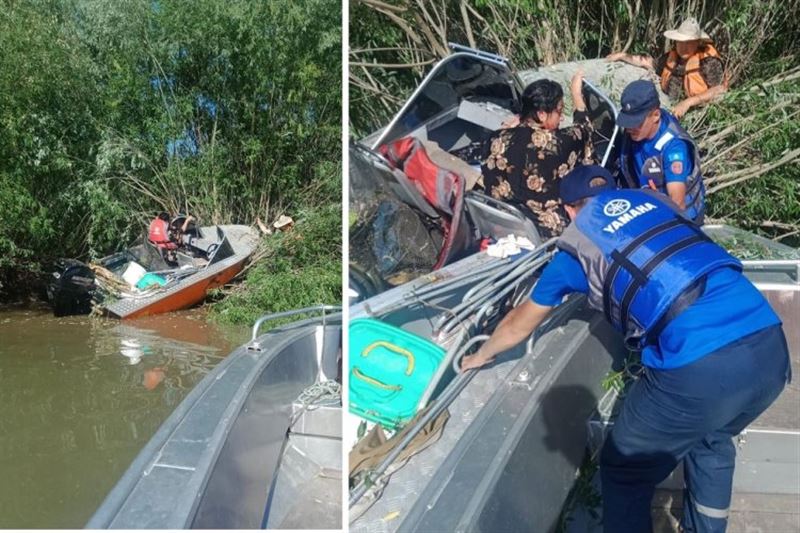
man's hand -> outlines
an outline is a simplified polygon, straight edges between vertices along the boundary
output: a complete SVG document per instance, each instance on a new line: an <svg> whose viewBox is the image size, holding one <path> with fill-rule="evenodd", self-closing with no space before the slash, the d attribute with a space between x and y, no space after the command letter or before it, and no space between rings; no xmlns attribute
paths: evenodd
<svg viewBox="0 0 800 533"><path fill-rule="evenodd" d="M610 62L621 61L637 67L654 70L655 66L653 58L645 55L632 55L622 52L613 53L606 56L606 61Z"/></svg>
<svg viewBox="0 0 800 533"><path fill-rule="evenodd" d="M185 233L190 223L191 222L195 220L194 216L188 215L180 229L180 233Z"/></svg>
<svg viewBox="0 0 800 533"><path fill-rule="evenodd" d="M675 117L679 119L683 117L693 105L692 104L691 99L688 98L683 100L673 107L672 113Z"/></svg>
<svg viewBox="0 0 800 533"><path fill-rule="evenodd" d="M463 357L461 364L462 371L483 366L494 360L495 356L515 346L528 337L549 313L552 307L536 304L530 299L526 299L523 303L511 310L501 321L491 336L474 355Z"/></svg>
<svg viewBox="0 0 800 533"><path fill-rule="evenodd" d="M464 371L475 368L481 367L489 363L494 360L494 357L488 357L479 350L476 354L470 355L464 357L461 362L461 370Z"/></svg>

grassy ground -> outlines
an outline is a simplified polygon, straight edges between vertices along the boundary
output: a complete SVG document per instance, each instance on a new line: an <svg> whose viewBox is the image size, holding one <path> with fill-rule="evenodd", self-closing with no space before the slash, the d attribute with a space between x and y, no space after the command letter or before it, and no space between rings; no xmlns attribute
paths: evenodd
<svg viewBox="0 0 800 533"><path fill-rule="evenodd" d="M211 304L211 317L224 323L251 324L261 315L321 304L340 304L342 295L341 219L341 203L331 203L324 206L301 211L295 218L296 224L290 231L263 237L251 263L244 274L244 279L238 284L219 291L211 296L218 300Z"/></svg>

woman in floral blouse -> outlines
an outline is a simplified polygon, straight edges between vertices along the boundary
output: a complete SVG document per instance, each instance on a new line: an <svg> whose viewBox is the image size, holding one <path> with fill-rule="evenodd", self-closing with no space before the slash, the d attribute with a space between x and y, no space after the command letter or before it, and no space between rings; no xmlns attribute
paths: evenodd
<svg viewBox="0 0 800 533"><path fill-rule="evenodd" d="M522 107L519 125L501 131L487 144L489 151L482 166L485 191L495 198L516 205L533 221L544 238L560 235L569 221L558 194L560 180L578 164L592 164L592 127L581 92L582 74L580 70L572 78L571 91L574 104L573 125L567 128L558 129L563 109L563 90L559 84L550 80L539 80L530 84L522 94Z"/></svg>

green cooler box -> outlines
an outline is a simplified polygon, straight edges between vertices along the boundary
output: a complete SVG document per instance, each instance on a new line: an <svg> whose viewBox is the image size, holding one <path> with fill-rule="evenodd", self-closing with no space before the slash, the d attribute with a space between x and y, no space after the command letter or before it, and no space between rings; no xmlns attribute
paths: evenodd
<svg viewBox="0 0 800 533"><path fill-rule="evenodd" d="M403 425L416 414L420 399L444 357L446 351L432 342L375 319L355 319L349 323L349 408L351 412L369 420L380 423L385 427L393 430Z"/></svg>

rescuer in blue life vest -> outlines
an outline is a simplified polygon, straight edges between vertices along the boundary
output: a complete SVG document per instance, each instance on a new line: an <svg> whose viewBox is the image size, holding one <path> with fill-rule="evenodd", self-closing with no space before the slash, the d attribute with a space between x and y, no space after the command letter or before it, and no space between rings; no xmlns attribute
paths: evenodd
<svg viewBox="0 0 800 533"><path fill-rule="evenodd" d="M475 355L463 358L462 369L481 367L528 337L569 292L587 293L589 306L603 312L614 327L623 333L628 346L641 349L644 374L634 383L600 455L604 524L606 533L652 531L650 508L655 488L683 459L685 482L683 531L725 532L736 453L732 440L776 399L790 378L788 350L780 320L758 290L742 275L740 262L710 240L665 196L649 190L615 189L610 172L595 165L578 167L561 182L560 193L571 222L557 243L559 249L533 289L530 298L509 313Z"/></svg>
<svg viewBox="0 0 800 533"><path fill-rule="evenodd" d="M623 91L620 103L621 108L617 118L617 125L625 129L620 150L620 170L627 188L649 188L668 195L685 213L687 217L702 226L705 210L705 190L701 173L699 152L693 139L680 125L677 119L667 111L659 107L658 93L654 84L647 80L637 80L629 84Z"/></svg>

